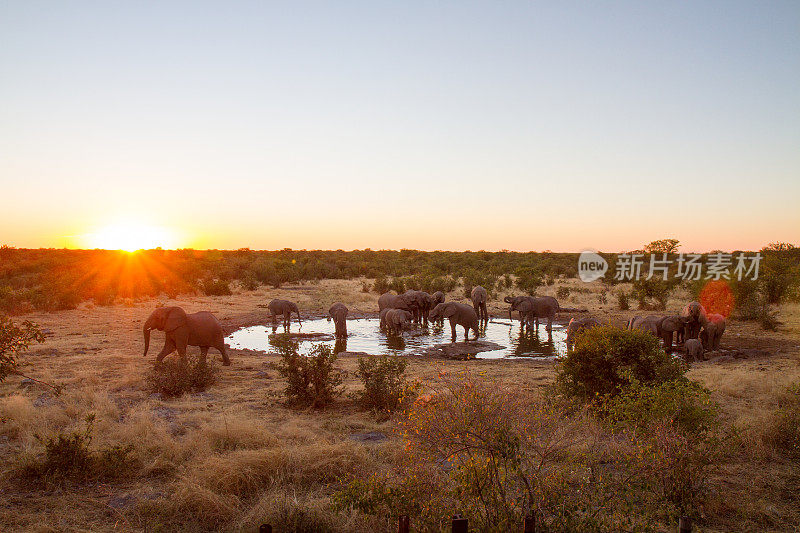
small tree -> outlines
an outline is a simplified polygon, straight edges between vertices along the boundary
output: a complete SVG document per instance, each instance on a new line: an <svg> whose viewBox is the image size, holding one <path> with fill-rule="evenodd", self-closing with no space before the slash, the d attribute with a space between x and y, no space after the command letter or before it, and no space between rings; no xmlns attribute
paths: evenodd
<svg viewBox="0 0 800 533"><path fill-rule="evenodd" d="M536 294L536 291L544 282L541 270L531 267L524 267L516 271L516 279L515 284L519 289L532 296Z"/></svg>
<svg viewBox="0 0 800 533"><path fill-rule="evenodd" d="M285 394L298 403L304 405L320 408L332 402L335 398L343 393L342 383L344 378L344 373L333 366L337 358L328 345L320 344L313 347L307 356L299 354L297 342L289 340L277 343L282 360L276 367L280 374L288 380Z"/></svg>
<svg viewBox="0 0 800 533"><path fill-rule="evenodd" d="M359 393L359 399L366 408L393 410L399 407L405 400L413 397L418 385L414 383L409 383L404 374L408 364L408 360L400 357L384 356L380 357L364 357L358 359L358 375L364 385L364 390Z"/></svg>
<svg viewBox="0 0 800 533"><path fill-rule="evenodd" d="M17 356L27 350L30 345L35 342L41 343L44 342L44 335L36 324L29 321L23 322L21 326L17 326L7 316L0 316L0 383L10 374L14 374L18 373L17 366Z"/></svg>
<svg viewBox="0 0 800 533"><path fill-rule="evenodd" d="M676 239L660 239L651 242L644 247L644 250L649 253L677 253L680 246L680 241Z"/></svg>

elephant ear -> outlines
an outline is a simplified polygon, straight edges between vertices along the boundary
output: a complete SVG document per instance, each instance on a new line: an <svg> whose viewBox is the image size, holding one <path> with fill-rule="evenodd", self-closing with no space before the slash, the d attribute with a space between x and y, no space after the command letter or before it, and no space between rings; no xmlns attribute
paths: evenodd
<svg viewBox="0 0 800 533"><path fill-rule="evenodd" d="M531 310L532 308L532 304L530 300L522 300L515 306L516 310L518 310L522 312L527 312Z"/></svg>
<svg viewBox="0 0 800 533"><path fill-rule="evenodd" d="M456 314L457 310L456 306L454 305L447 305L443 310L443 311L442 315L447 318L451 317Z"/></svg>
<svg viewBox="0 0 800 533"><path fill-rule="evenodd" d="M167 332L173 331L178 328L186 324L187 320L187 316L184 310L179 307L171 307L166 313L164 324L164 331Z"/></svg>

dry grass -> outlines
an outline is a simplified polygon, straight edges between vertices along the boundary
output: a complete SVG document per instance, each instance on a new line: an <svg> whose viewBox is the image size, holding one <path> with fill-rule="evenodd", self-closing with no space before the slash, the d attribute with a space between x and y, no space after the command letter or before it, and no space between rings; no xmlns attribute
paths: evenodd
<svg viewBox="0 0 800 533"><path fill-rule="evenodd" d="M34 313L24 317L52 331L46 342L23 357L29 375L67 386L60 398L37 386L21 387L17 377L0 384L0 464L2 470L4 506L0 518L0 531L218 530L253 531L259 523L291 524L290 531L381 531L388 527L365 517L331 510L329 497L343 474L386 468L400 445L395 439L367 444L351 440L352 433L379 431L390 434L391 422L379 423L346 395L322 412L286 408L281 395L284 384L277 372L266 366L278 357L231 349L232 366L219 368L218 380L208 391L167 401L152 396L144 380L154 357L142 358L141 324L157 303L182 306L188 310L211 310L228 329L267 321L269 311L256 306L277 297L297 301L305 316L323 316L334 301L343 301L354 312L376 313L378 294L361 292L361 280L326 280L321 282L214 297L203 296L129 302L111 307L82 304L78 309L53 313ZM737 504L750 520L770 530L792 529L800 524L787 484L800 478L797 467L786 463L771 450L755 445L785 386L800 379L800 306L793 304L782 307L780 317L785 325L779 332L761 332L754 324L731 323L722 346L764 347L774 354L767 358L696 364L689 375L707 385L721 404L725 419L753 444L726 467L731 494L751 494L747 504ZM36 437L79 428L88 414L95 414L93 448L132 443L139 467L133 478L105 483L70 484L55 491L28 486L15 477L22 459L42 453ZM428 382L442 373L467 368L476 374L526 392L535 392L554 380L552 364L523 361L451 361L418 357L411 359L407 373ZM603 285L572 280L541 288L540 293L554 295L560 285L572 289L563 306L589 308L593 313L622 323L639 310L619 311L612 291L601 304ZM503 296L516 291L503 291L492 296L489 313L507 317ZM341 356L336 365L355 373L357 359ZM679 310L687 296L678 293L668 303L668 310ZM349 393L361 386L353 374L344 381ZM460 287L448 298L465 301ZM153 346L159 348L163 337L154 331Z"/></svg>

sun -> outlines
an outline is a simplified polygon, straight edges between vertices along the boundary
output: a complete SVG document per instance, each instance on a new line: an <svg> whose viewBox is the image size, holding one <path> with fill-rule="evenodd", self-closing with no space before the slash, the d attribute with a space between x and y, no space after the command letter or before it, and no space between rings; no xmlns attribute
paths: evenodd
<svg viewBox="0 0 800 533"><path fill-rule="evenodd" d="M162 248L175 248L175 238L174 233L166 228L152 225L134 222L122 222L107 226L86 236L87 247L114 250L121 250L132 252L143 249Z"/></svg>

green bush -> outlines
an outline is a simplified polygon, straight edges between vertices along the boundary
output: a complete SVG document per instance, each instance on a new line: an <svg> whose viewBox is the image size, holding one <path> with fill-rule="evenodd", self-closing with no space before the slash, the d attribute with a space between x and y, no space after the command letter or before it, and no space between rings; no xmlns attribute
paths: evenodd
<svg viewBox="0 0 800 533"><path fill-rule="evenodd" d="M559 300L565 300L569 297L570 293L570 288L565 286L561 286L557 289L556 294L556 298Z"/></svg>
<svg viewBox="0 0 800 533"><path fill-rule="evenodd" d="M662 310L666 309L668 298L680 280L670 279L666 281L659 277L655 276L648 280L645 276L633 282L633 293L637 299L640 309L649 309Z"/></svg>
<svg viewBox="0 0 800 533"><path fill-rule="evenodd" d="M337 358L328 345L320 344L313 347L307 356L299 354L298 343L290 340L275 342L281 356L281 362L275 367L287 381L285 393L292 401L301 405L319 408L326 406L343 393L342 385L344 373L333 366Z"/></svg>
<svg viewBox="0 0 800 533"><path fill-rule="evenodd" d="M406 282L405 278L399 277L393 277L389 283L389 290L393 290L398 294L403 294L407 289Z"/></svg>
<svg viewBox="0 0 800 533"><path fill-rule="evenodd" d="M179 397L188 392L203 392L216 381L216 371L213 361L208 361L204 364L200 357L187 355L187 361L185 366L179 357L172 357L165 360L151 369L146 379L151 390L160 393L165 397Z"/></svg>
<svg viewBox="0 0 800 533"><path fill-rule="evenodd" d="M645 385L634 379L615 396L608 396L601 404L601 408L609 421L616 427L649 431L661 420L668 420L682 432L699 433L711 430L717 425L718 406L710 398L710 391L698 383L684 378L649 385Z"/></svg>
<svg viewBox="0 0 800 533"><path fill-rule="evenodd" d="M648 333L636 330L629 331L611 326L601 326L586 330L576 341L573 351L567 355L557 369L557 381L562 390L569 395L585 399L592 399L598 396L617 394L635 380L645 384L659 383L679 378L685 370L683 364L664 352L660 347L659 340Z"/></svg>
<svg viewBox="0 0 800 533"><path fill-rule="evenodd" d="M254 273L250 271L246 271L241 278L241 283L242 287L246 290L251 291L257 290L260 285L260 283L258 279Z"/></svg>
<svg viewBox="0 0 800 533"><path fill-rule="evenodd" d="M372 289L375 293L382 294L388 292L390 289L390 284L388 280L385 276L380 276L375 279Z"/></svg>
<svg viewBox="0 0 800 533"><path fill-rule="evenodd" d="M537 290L543 283L543 275L539 269L531 267L519 268L515 273L516 277L515 284L517 288L529 295L534 296Z"/></svg>
<svg viewBox="0 0 800 533"><path fill-rule="evenodd" d="M483 286L490 294L495 288L498 277L490 272L471 268L464 270L462 277L462 282L464 289L464 296L470 299L472 290L476 286Z"/></svg>
<svg viewBox="0 0 800 533"><path fill-rule="evenodd" d="M206 295L219 296L232 294L228 281L221 279L206 278L200 281L200 290Z"/></svg>
<svg viewBox="0 0 800 533"><path fill-rule="evenodd" d="M364 385L364 390L358 394L359 399L363 406L369 409L384 410L395 410L408 400L413 398L417 385L408 382L405 376L405 371L408 365L408 360L402 357L382 356L380 357L361 357L358 361L358 376Z"/></svg>
<svg viewBox="0 0 800 533"><path fill-rule="evenodd" d="M620 310L626 310L630 309L629 294L624 291L625 290L621 290L617 292L618 306Z"/></svg>

